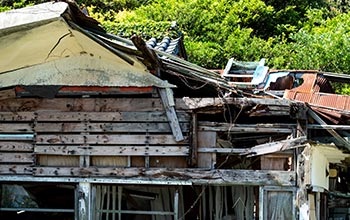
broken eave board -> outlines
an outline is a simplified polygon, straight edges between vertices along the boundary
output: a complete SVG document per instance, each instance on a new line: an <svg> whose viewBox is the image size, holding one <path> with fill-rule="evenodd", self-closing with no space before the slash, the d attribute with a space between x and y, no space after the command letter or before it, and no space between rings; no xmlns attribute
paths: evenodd
<svg viewBox="0 0 350 220"><path fill-rule="evenodd" d="M215 122L200 122L199 125L199 130L204 131L222 131L232 133L283 133L290 134L292 133L294 128L296 128L296 124L263 124L234 124Z"/></svg>
<svg viewBox="0 0 350 220"><path fill-rule="evenodd" d="M55 167L32 167L14 166L8 165L0 167L0 174L14 174L12 175L0 175L0 181L12 181L19 179L16 174L20 176L22 180L39 181L45 181L55 182L55 179L59 179L64 182L70 181L71 182L78 181L82 178L90 182L104 182L107 177L111 183L132 182L136 184L157 184L157 182L187 182L183 185L201 185L205 184L214 185L246 185L257 186L261 185L282 186L295 186L296 176L294 171L276 171L254 170L216 170L194 169L182 169L160 168L99 168L95 167L85 168ZM22 176L30 173L34 176Z"/></svg>
<svg viewBox="0 0 350 220"><path fill-rule="evenodd" d="M305 147L307 142L307 138L304 136L296 138L293 139L280 141L278 142L274 142L258 145L247 150L247 152L242 154L242 155L246 155L249 157L256 156L278 152L292 149L300 147Z"/></svg>

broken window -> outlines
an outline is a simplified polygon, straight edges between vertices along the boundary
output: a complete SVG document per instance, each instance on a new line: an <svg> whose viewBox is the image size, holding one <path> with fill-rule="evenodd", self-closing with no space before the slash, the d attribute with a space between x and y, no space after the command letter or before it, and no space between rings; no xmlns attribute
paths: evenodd
<svg viewBox="0 0 350 220"><path fill-rule="evenodd" d="M12 220L17 219L25 220L27 219L44 220L48 219L53 220L74 220L74 194L75 186L71 185L38 184L34 184L0 184L0 219Z"/></svg>

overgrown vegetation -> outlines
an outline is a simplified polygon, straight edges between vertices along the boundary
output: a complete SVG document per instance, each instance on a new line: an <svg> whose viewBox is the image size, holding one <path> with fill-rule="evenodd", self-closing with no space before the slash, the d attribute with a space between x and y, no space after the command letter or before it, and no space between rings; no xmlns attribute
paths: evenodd
<svg viewBox="0 0 350 220"><path fill-rule="evenodd" d="M86 6L91 16L99 20L108 31L126 37L134 33L141 34L146 40L152 36L160 38L166 35L173 37L184 36L186 49L191 61L207 68L223 68L229 58L233 57L238 60L251 61L256 61L262 58L267 58L268 65L272 68L289 69L317 69L325 71L344 73L350 73L350 12L350 0L264 0L153 0L78 0L78 4ZM0 10L2 11L39 2L34 0L2 0ZM169 28L175 20L177 24L177 30Z"/></svg>

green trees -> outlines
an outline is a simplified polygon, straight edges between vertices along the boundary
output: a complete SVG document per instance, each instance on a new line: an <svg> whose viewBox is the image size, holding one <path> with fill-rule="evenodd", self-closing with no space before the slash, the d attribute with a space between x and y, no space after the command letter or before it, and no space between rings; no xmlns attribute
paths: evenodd
<svg viewBox="0 0 350 220"><path fill-rule="evenodd" d="M191 61L207 68L223 68L230 57L244 61L256 61L262 58L267 58L268 65L272 68L289 69L315 69L345 73L350 73L350 27L349 18L350 0L312 0L308 1L296 0L162 0L77 0L79 5L84 5L88 8L90 15L100 21L108 31L128 38L134 33L141 34L146 40L153 36L160 38L167 35L175 38L182 34L185 39L185 46ZM0 10L5 10L43 1L41 0L2 0ZM177 30L169 29L174 20L177 24Z"/></svg>

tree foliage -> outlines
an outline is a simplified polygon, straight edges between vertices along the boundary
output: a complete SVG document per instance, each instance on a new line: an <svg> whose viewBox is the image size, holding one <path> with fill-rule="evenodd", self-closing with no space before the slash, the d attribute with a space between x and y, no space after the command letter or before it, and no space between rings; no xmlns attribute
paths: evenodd
<svg viewBox="0 0 350 220"><path fill-rule="evenodd" d="M184 36L186 49L191 61L207 68L223 68L229 58L246 61L256 61L266 57L271 68L312 69L345 73L350 73L350 30L349 15L350 0L312 0L308 1L296 0L161 0L77 0L78 4L87 7L91 16L100 21L107 31L129 38L134 32L141 35L147 40L152 36L161 38L165 35L174 37ZM44 0L1 0L0 11L3 11L41 2ZM177 24L177 30L169 28L175 20Z"/></svg>

